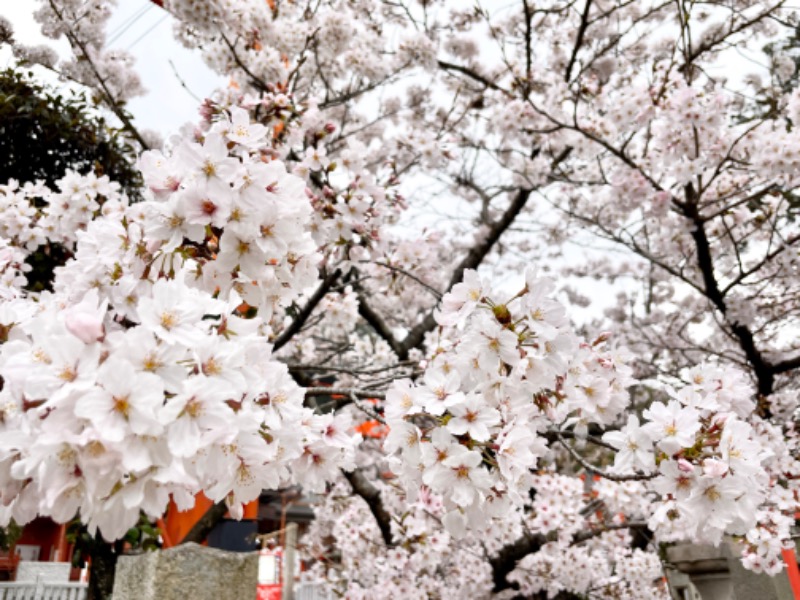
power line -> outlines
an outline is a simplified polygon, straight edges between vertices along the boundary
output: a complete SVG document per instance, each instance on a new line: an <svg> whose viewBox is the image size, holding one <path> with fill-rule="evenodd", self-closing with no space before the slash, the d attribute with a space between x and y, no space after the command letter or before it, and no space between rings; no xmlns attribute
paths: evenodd
<svg viewBox="0 0 800 600"><path fill-rule="evenodd" d="M109 45L114 42L127 32L130 27L134 24L152 8L152 4L148 3L118 26L109 34L110 38L107 43Z"/></svg>
<svg viewBox="0 0 800 600"><path fill-rule="evenodd" d="M134 46L151 32L165 20L169 17L169 12L163 16L155 23L126 48L126 50L130 50Z"/></svg>

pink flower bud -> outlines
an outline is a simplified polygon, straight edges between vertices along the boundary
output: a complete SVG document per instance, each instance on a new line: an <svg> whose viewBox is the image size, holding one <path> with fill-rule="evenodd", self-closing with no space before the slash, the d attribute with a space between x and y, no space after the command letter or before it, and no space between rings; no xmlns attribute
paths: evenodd
<svg viewBox="0 0 800 600"><path fill-rule="evenodd" d="M686 473L690 473L694 471L694 466L690 462L685 459L681 458L682 459L678 459L677 464L679 470Z"/></svg>
<svg viewBox="0 0 800 600"><path fill-rule="evenodd" d="M103 340L105 336L105 329L102 320L99 316L81 312L73 312L67 314L65 318L65 325L68 331L85 343L88 344Z"/></svg>
<svg viewBox="0 0 800 600"><path fill-rule="evenodd" d="M709 459L711 458L703 460L703 469L705 474L712 477L722 477L728 470L728 465L722 461L715 459Z"/></svg>

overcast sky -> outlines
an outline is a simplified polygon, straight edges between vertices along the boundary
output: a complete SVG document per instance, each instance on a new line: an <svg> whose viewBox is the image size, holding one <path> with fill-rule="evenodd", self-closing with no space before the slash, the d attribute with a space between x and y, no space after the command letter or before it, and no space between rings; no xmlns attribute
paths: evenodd
<svg viewBox="0 0 800 600"><path fill-rule="evenodd" d="M206 98L214 88L222 86L225 82L206 67L198 53L186 49L174 40L172 34L173 17L147 0L124 0L116 9L107 29L110 48L127 49L136 56L136 68L148 93L144 96L134 99L127 105L140 129L154 129L166 137L188 121L196 121L199 103L180 83L176 70L190 91L198 98ZM15 2L5 0L0 5L0 14L11 21L15 30L15 38L19 43L30 45L46 43L65 55L69 50L66 41L56 43L41 34L32 14L41 4L30 0ZM7 50L0 53L0 68L11 65L11 53ZM52 83L59 83L55 77L42 74L42 78Z"/></svg>

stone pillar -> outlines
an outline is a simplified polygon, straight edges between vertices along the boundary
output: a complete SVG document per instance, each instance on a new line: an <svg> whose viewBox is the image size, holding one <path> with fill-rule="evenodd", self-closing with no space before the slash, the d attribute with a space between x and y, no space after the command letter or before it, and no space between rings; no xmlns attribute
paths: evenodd
<svg viewBox="0 0 800 600"><path fill-rule="evenodd" d="M258 553L245 553L229 552L189 543L168 549L135 555L121 556L117 563L113 594L115 600L255 600L257 592Z"/></svg>
<svg viewBox="0 0 800 600"><path fill-rule="evenodd" d="M746 570L741 564L736 543L722 541L719 547L703 545L681 544L667 548L667 558L676 569L687 576L703 600L794 600L792 589L785 571L773 576L758 574ZM672 588L682 586L675 581Z"/></svg>
<svg viewBox="0 0 800 600"><path fill-rule="evenodd" d="M282 576L283 580L282 591L282 600L294 600L294 581L296 556L295 558L297 534L298 527L297 523L289 523L286 527L285 538L284 559L282 567Z"/></svg>

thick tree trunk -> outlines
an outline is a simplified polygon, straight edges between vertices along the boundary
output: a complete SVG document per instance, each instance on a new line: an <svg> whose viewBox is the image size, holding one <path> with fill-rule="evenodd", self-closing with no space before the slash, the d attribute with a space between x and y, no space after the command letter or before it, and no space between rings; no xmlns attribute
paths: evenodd
<svg viewBox="0 0 800 600"><path fill-rule="evenodd" d="M119 554L116 550L121 550L121 547L115 548L114 544L107 543L98 535L93 550L91 558L91 565L87 600L111 600L115 575L116 564Z"/></svg>

